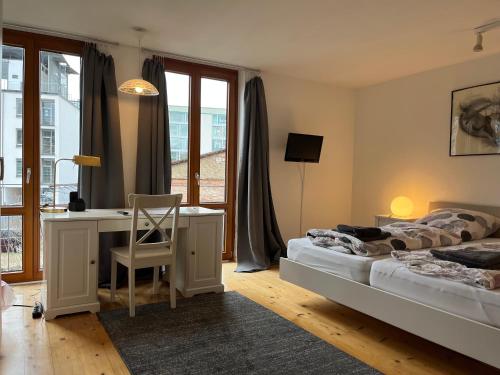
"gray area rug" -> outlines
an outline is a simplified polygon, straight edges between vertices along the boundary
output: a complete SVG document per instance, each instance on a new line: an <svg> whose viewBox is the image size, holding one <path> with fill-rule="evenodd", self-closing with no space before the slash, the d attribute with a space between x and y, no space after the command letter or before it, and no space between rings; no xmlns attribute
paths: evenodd
<svg viewBox="0 0 500 375"><path fill-rule="evenodd" d="M151 304L136 307L136 318L129 318L127 308L99 313L99 318L132 374L265 374L379 374L374 369L309 333L269 310L235 292L228 292L219 294L207 294L177 301L177 309L171 310L167 303Z"/></svg>

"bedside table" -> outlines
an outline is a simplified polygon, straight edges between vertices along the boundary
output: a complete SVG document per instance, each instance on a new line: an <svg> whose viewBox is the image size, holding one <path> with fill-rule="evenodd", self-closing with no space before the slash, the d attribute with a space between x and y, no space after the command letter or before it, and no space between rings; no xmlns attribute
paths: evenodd
<svg viewBox="0 0 500 375"><path fill-rule="evenodd" d="M377 227L379 227L397 222L412 222L416 220L418 218L409 217L411 218L400 218L385 214L386 215L375 215L375 220L374 220L376 228Z"/></svg>

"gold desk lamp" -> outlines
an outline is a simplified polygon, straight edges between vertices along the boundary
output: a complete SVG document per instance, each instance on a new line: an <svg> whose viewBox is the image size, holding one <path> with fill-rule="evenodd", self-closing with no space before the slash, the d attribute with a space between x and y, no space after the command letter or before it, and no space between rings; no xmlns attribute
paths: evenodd
<svg viewBox="0 0 500 375"><path fill-rule="evenodd" d="M54 165L53 190L53 199L52 206L46 207L41 207L41 212L48 213L63 213L67 211L67 208L60 207L56 207L56 184L57 164L61 161L71 161L75 164L80 166L93 167L101 167L101 161L100 157L93 156L79 155L75 155L72 159L66 158L57 159Z"/></svg>

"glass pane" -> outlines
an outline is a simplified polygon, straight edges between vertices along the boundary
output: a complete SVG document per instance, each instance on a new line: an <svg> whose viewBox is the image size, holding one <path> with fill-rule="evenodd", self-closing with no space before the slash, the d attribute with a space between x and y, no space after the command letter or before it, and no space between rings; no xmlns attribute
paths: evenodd
<svg viewBox="0 0 500 375"><path fill-rule="evenodd" d="M40 161L40 205L53 204L53 191L54 165L56 160L62 158L71 158L79 153L80 134L80 82L81 60L79 56L51 52L41 51L40 56ZM64 161L58 164L56 180L56 204L67 204L69 200L69 192L77 191L78 169L73 163Z"/></svg>
<svg viewBox="0 0 500 375"><path fill-rule="evenodd" d="M180 193L183 194L182 203L188 203L188 179L189 167L188 163L189 147L189 111L190 89L190 75L166 72L167 90L169 118L170 141L172 166L172 176L171 193L176 194Z"/></svg>
<svg viewBox="0 0 500 375"><path fill-rule="evenodd" d="M0 195L0 204L4 206L23 206L23 190L22 186L23 166L23 95L24 73L24 49L19 47L5 46L4 44L2 52L2 75L1 79L2 99L2 126L1 147L0 154L4 156L5 168L4 180L1 184Z"/></svg>
<svg viewBox="0 0 500 375"><path fill-rule="evenodd" d="M225 202L226 194L226 153L227 105L228 85L226 81L203 78L201 80L201 121L200 144L200 202L204 203L211 202Z"/></svg>
<svg viewBox="0 0 500 375"><path fill-rule="evenodd" d="M23 246L22 242L23 238L22 231L22 216L4 216L0 218L0 263L2 272L8 272L23 271Z"/></svg>

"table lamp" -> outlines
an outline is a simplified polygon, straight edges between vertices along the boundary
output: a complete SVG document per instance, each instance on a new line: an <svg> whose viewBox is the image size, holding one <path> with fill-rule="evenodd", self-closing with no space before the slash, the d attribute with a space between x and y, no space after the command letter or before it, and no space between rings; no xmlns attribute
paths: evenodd
<svg viewBox="0 0 500 375"><path fill-rule="evenodd" d="M399 196L395 198L392 201L390 206L392 214L396 217L402 218L406 218L410 216L413 212L414 206L412 200L407 197L403 196Z"/></svg>
<svg viewBox="0 0 500 375"><path fill-rule="evenodd" d="M56 184L57 164L61 161L71 161L75 164L80 166L93 167L101 167L101 161L100 157L94 156L80 155L76 155L72 158L62 158L57 160L54 164L53 190L53 197L52 206L46 207L41 207L41 212L48 213L63 213L67 211L67 208L60 207L56 207Z"/></svg>

